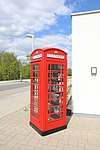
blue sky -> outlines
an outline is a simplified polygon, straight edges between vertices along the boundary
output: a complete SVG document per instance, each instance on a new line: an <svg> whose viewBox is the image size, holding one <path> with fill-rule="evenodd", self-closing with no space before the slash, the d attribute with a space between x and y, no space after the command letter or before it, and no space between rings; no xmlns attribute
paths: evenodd
<svg viewBox="0 0 100 150"><path fill-rule="evenodd" d="M34 35L34 48L45 47L57 47L62 49L68 53L68 67L71 67L72 61L72 45L71 40L72 36L71 25L71 13L82 12L96 10L100 10L100 0L16 0L1 0L0 3L0 51L3 51L14 52L18 59L25 60L26 60L26 55L31 53L31 39L27 38L26 38L25 34L30 33Z"/></svg>

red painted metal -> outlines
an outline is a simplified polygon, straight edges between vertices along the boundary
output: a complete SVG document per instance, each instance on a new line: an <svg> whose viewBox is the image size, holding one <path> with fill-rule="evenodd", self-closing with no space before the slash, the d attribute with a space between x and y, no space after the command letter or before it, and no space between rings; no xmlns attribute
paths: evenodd
<svg viewBox="0 0 100 150"><path fill-rule="evenodd" d="M55 48L44 48L42 49L37 49L33 51L31 55L30 74L30 80L31 78L30 87L30 123L32 124L42 132L43 132L57 128L66 125L66 110L67 84L67 53L59 49Z"/></svg>

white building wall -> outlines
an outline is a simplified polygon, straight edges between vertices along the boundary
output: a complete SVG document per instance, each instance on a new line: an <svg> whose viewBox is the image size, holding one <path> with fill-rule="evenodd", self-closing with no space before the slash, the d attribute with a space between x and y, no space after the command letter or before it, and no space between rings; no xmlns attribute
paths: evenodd
<svg viewBox="0 0 100 150"><path fill-rule="evenodd" d="M100 10L99 13L95 12L96 13L91 13L76 15L72 15L72 90L73 108L73 112L76 113L95 114L100 115ZM97 67L97 75L95 76L91 76L91 67Z"/></svg>

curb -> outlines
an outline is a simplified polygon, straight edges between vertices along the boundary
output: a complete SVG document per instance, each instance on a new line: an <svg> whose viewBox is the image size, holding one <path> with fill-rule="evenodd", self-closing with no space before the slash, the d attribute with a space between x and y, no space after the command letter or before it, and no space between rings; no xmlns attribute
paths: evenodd
<svg viewBox="0 0 100 150"><path fill-rule="evenodd" d="M0 84L12 83L17 82L21 82L20 80L8 80L6 81L0 81ZM31 82L30 81L30 79L23 79L22 82Z"/></svg>

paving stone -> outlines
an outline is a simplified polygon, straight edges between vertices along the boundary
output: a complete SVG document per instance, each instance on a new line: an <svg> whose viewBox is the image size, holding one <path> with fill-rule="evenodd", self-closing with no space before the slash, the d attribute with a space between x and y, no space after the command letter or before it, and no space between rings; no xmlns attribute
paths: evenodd
<svg viewBox="0 0 100 150"><path fill-rule="evenodd" d="M59 139L59 140L63 138L64 135L61 133L58 132L51 135L52 140L53 139Z"/></svg>
<svg viewBox="0 0 100 150"><path fill-rule="evenodd" d="M11 148L13 148L17 143L17 141L13 139L11 140L5 145Z"/></svg>
<svg viewBox="0 0 100 150"><path fill-rule="evenodd" d="M11 150L11 147L4 145L0 145L0 150Z"/></svg>
<svg viewBox="0 0 100 150"><path fill-rule="evenodd" d="M18 150L24 145L19 144L15 144L11 150Z"/></svg>
<svg viewBox="0 0 100 150"><path fill-rule="evenodd" d="M6 140L0 140L0 145L4 145L8 143L7 142Z"/></svg>
<svg viewBox="0 0 100 150"><path fill-rule="evenodd" d="M63 150L78 150L78 148L74 146L69 145L65 145Z"/></svg>
<svg viewBox="0 0 100 150"><path fill-rule="evenodd" d="M85 144L81 143L78 142L78 150L85 150Z"/></svg>
<svg viewBox="0 0 100 150"><path fill-rule="evenodd" d="M58 141L57 148L62 150L63 149L65 144L63 143L59 143Z"/></svg>
<svg viewBox="0 0 100 150"><path fill-rule="evenodd" d="M58 146L57 145L59 141L60 140L55 139L54 141L54 139L50 139L48 143L48 145L54 146Z"/></svg>
<svg viewBox="0 0 100 150"><path fill-rule="evenodd" d="M68 144L68 140L65 140L61 139L61 141L60 139L58 143L61 145L62 144Z"/></svg>
<svg viewBox="0 0 100 150"><path fill-rule="evenodd" d="M33 150L34 148L35 147L29 146L24 145L20 147L19 150Z"/></svg>
<svg viewBox="0 0 100 150"><path fill-rule="evenodd" d="M87 140L83 139L85 140L80 139L79 138L78 143L85 144L87 144Z"/></svg>
<svg viewBox="0 0 100 150"><path fill-rule="evenodd" d="M16 133L15 134L14 132L10 134L9 132L9 135L4 139L9 142L11 140L16 136Z"/></svg>
<svg viewBox="0 0 100 150"><path fill-rule="evenodd" d="M70 140L69 139L69 136L67 135L68 136L64 135L61 140L66 141Z"/></svg>
<svg viewBox="0 0 100 150"><path fill-rule="evenodd" d="M48 145L42 145L44 146L40 149L43 150L56 150L56 147Z"/></svg>
<svg viewBox="0 0 100 150"><path fill-rule="evenodd" d="M78 140L75 138L71 139L73 138L69 138L68 143L70 145L77 146L78 144Z"/></svg>
<svg viewBox="0 0 100 150"><path fill-rule="evenodd" d="M39 144L47 145L49 142L48 140L39 140ZM50 143L50 145L51 145L51 144Z"/></svg>
<svg viewBox="0 0 100 150"><path fill-rule="evenodd" d="M63 147L62 149L57 147L56 150L63 150Z"/></svg>
<svg viewBox="0 0 100 150"><path fill-rule="evenodd" d="M25 139L25 136L21 134L17 134L12 138L17 141L24 139Z"/></svg>
<svg viewBox="0 0 100 150"><path fill-rule="evenodd" d="M80 146L79 145L78 150L85 150L85 148Z"/></svg>
<svg viewBox="0 0 100 150"><path fill-rule="evenodd" d="M40 141L36 139L32 139L26 144L32 146L33 146L33 147L37 145L39 142Z"/></svg>
<svg viewBox="0 0 100 150"><path fill-rule="evenodd" d="M98 145L98 143L97 139L90 137L92 138L88 138L88 144L91 145L89 144L94 145Z"/></svg>
<svg viewBox="0 0 100 150"><path fill-rule="evenodd" d="M85 150L100 150L100 148L97 146L89 145L85 145Z"/></svg>
<svg viewBox="0 0 100 150"><path fill-rule="evenodd" d="M19 144L24 145L29 145L27 144L28 142L24 140L20 140L16 142L18 143L16 144L21 145Z"/></svg>
<svg viewBox="0 0 100 150"><path fill-rule="evenodd" d="M0 130L0 134L5 133L5 130L1 129L3 130Z"/></svg>
<svg viewBox="0 0 100 150"><path fill-rule="evenodd" d="M39 148L40 149L45 145L47 144L39 143L34 147L38 149Z"/></svg>
<svg viewBox="0 0 100 150"><path fill-rule="evenodd" d="M85 141L87 141L88 137L87 135L82 135L81 139Z"/></svg>
<svg viewBox="0 0 100 150"><path fill-rule="evenodd" d="M6 139L8 135L6 134L2 134L4 133L0 134L0 140L5 140L5 137Z"/></svg>

